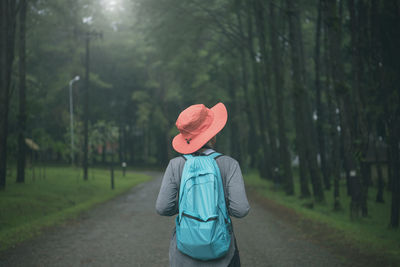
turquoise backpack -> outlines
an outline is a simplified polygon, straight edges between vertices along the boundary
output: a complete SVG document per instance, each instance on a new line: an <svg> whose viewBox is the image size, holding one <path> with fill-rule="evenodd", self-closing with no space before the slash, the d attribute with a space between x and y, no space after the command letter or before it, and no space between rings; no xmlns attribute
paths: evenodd
<svg viewBox="0 0 400 267"><path fill-rule="evenodd" d="M186 162L184 166L181 181L179 195L179 213L176 219L176 237L178 249L183 253L193 258L201 260L208 260L220 258L228 252L231 240L231 221L227 211L222 180L219 168L215 160L219 153L211 153L213 154L201 156L184 155Z"/></svg>

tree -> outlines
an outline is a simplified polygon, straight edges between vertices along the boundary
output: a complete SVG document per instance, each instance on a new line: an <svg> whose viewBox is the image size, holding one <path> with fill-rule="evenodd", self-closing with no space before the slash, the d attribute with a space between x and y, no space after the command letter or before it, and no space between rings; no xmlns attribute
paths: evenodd
<svg viewBox="0 0 400 267"><path fill-rule="evenodd" d="M400 44L400 38L395 29L400 26L400 17L398 11L398 2L394 0L377 3L373 1L378 10L379 32L380 45L378 46L382 61L380 65L381 69L376 69L377 73L382 72L383 81L381 87L384 97L381 98L385 117L385 124L388 131L389 159L389 165L391 176L391 193L392 191L391 207L390 226L394 228L399 228L400 208L400 158L399 154L400 130L400 95L399 91L400 79L398 74L400 70L400 64L397 59L399 56L398 48Z"/></svg>
<svg viewBox="0 0 400 267"><path fill-rule="evenodd" d="M269 4L269 25L270 41L272 60L274 66L273 70L274 76L274 83L275 93L277 112L276 111L277 117L279 141L280 165L279 169L283 176L283 180L285 187L286 193L290 195L294 194L294 186L291 165L291 160L286 133L286 120L283 107L284 105L283 91L285 87L283 72L283 57L281 52L281 48L279 44L278 31L278 24L276 20L276 11L275 4L271 1Z"/></svg>
<svg viewBox="0 0 400 267"><path fill-rule="evenodd" d="M248 138L248 148L249 148L248 152L251 158L252 168L255 164L256 152L257 148L256 144L258 143L259 137L256 130L255 121L256 120L254 111L252 107L252 100L251 100L248 86L249 82L249 76L246 58L246 49L245 44L240 43L238 47L240 58L240 65L239 69L241 77L242 88L244 92L244 104L248 122L249 124L249 131L254 134L253 138ZM237 20L240 39L244 41L247 39L245 35L244 25L243 25L241 12L242 8L240 0L235 0L235 15Z"/></svg>
<svg viewBox="0 0 400 267"><path fill-rule="evenodd" d="M324 201L324 194L322 188L322 183L317 164L315 150L312 144L311 137L313 135L306 131L312 131L311 117L308 113L307 100L307 93L305 89L304 65L302 47L303 47L299 19L299 11L297 5L294 1L288 0L286 2L289 21L289 33L291 52L291 57L293 77L292 94L294 103L296 132L296 140L297 148L299 151L300 164L307 164L313 189L313 194L317 202L318 201ZM308 186L303 176L301 183L302 194L305 198L307 196Z"/></svg>
<svg viewBox="0 0 400 267"><path fill-rule="evenodd" d="M259 119L261 120L265 120L266 128L268 136L270 156L269 157L271 164L272 174L271 178L276 181L278 181L278 167L279 155L277 147L277 142L274 124L275 124L274 118L273 105L273 96L271 88L271 71L269 67L269 60L267 51L267 47L265 21L264 17L265 17L266 10L263 4L263 1L257 0L253 0L253 6L256 28L261 65L261 89L264 93L264 116Z"/></svg>
<svg viewBox="0 0 400 267"><path fill-rule="evenodd" d="M13 61L14 61L14 47L17 10L17 2L12 0L5 0L0 2L0 74L1 81L0 88L0 189L4 189L6 185L7 155L8 120L10 93L11 78Z"/></svg>
<svg viewBox="0 0 400 267"><path fill-rule="evenodd" d="M259 140L261 144L261 148L256 155L258 155L259 159L259 168L261 176L265 178L273 177L272 166L271 149L267 142L267 130L266 121L264 120L265 108L265 93L263 89L260 84L260 77L259 68L257 62L257 57L254 46L253 17L253 11L251 7L251 3L247 2L245 6L247 22L247 43L248 55L252 72L252 82L254 91L254 95L255 103L259 134Z"/></svg>
<svg viewBox="0 0 400 267"><path fill-rule="evenodd" d="M26 50L25 46L26 42L25 40L26 32L26 20L27 4L27 0L21 0L20 5L19 28L19 125L18 148L18 156L17 179L17 183L24 183L25 179L25 150L26 146L25 142L26 120L27 115L26 114Z"/></svg>
<svg viewBox="0 0 400 267"><path fill-rule="evenodd" d="M77 83L73 93L77 137L80 149L76 152L87 168L90 160L105 164L110 158L95 152L93 136L85 138L84 129L89 133L94 126L106 122L118 127L119 159L130 164L166 164L175 154L170 143L176 133L175 120L181 110L195 103L203 103L210 107L221 100L228 106L230 120L218 141L218 150L236 157L243 166L257 169L262 177L274 179L276 185L282 184L286 194L294 194L294 180L300 178L300 197L314 196L314 201L323 201L325 190L334 196L334 210L340 209L339 196L341 171L346 172L346 181L352 202L352 216L368 215L367 199L369 186L378 187L377 201L383 200L385 173L378 170L377 185L370 169L372 163L366 153L374 141L387 148L386 157L379 155L378 162L388 158L388 190L392 191L392 213L390 224L397 228L399 215L399 80L399 25L398 3L394 0L382 1L340 0L286 1L236 0L203 1L155 0L119 1L125 8L117 9L106 1L72 1L58 0L1 2L0 62L1 66L0 115L0 181L4 189L6 162L18 161L19 169L24 165L21 157L24 137L33 139L46 150L46 161L66 162L69 152L68 80L78 75L86 78L86 84L90 83L90 103L86 102L87 87L84 82ZM89 44L88 29L99 29L106 37L100 46L93 42L90 46L90 70L85 68L85 45ZM298 155L300 166L292 168L291 155ZM19 52L19 64L13 64L14 45ZM14 43L15 25L19 25L19 41ZM29 3L28 16L24 17L24 3ZM19 97L11 97L18 85L20 89ZM97 145L108 146L103 139ZM29 34L25 34L25 19ZM16 24L18 11L20 23Z"/></svg>
<svg viewBox="0 0 400 267"><path fill-rule="evenodd" d="M321 0L319 0L318 5L317 16L315 44L315 78L316 100L317 128L318 143L319 153L321 161L321 167L325 189L329 190L331 186L330 179L330 175L328 171L328 163L326 157L325 132L324 134L325 115L324 110L322 106L322 93L320 73L321 65L320 57L321 39L321 19L322 13L321 6Z"/></svg>

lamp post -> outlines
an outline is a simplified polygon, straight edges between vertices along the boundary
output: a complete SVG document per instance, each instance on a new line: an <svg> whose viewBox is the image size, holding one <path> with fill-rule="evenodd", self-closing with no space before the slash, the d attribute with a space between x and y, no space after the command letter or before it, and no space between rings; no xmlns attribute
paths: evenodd
<svg viewBox="0 0 400 267"><path fill-rule="evenodd" d="M73 120L73 104L72 91L72 87L73 83L79 80L80 78L79 76L75 76L69 83L69 89L70 115L70 123L71 141L71 164L73 167L74 161L74 137Z"/></svg>

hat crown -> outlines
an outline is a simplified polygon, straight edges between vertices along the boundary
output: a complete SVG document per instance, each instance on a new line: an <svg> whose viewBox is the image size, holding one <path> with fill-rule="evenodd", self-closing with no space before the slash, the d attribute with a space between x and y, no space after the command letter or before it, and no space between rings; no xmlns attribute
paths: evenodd
<svg viewBox="0 0 400 267"><path fill-rule="evenodd" d="M173 148L179 153L188 154L195 152L205 145L210 139L223 129L227 121L227 111L225 105L222 103L218 103L210 109L201 104L192 105L181 112L176 122L176 126L180 133L173 138L172 143Z"/></svg>
<svg viewBox="0 0 400 267"><path fill-rule="evenodd" d="M193 105L182 111L177 120L176 125L180 133L186 138L192 138L207 129L211 124L213 120L213 112L202 104L196 104L198 105Z"/></svg>

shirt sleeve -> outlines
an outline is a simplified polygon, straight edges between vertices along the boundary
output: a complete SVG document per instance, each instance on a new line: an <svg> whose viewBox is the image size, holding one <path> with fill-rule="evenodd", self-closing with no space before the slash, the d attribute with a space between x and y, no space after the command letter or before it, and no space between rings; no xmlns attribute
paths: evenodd
<svg viewBox="0 0 400 267"><path fill-rule="evenodd" d="M157 213L163 216L172 216L178 213L177 196L178 191L178 187L175 181L177 180L174 174L172 165L170 161L165 172L163 177L161 186L156 203L156 209Z"/></svg>
<svg viewBox="0 0 400 267"><path fill-rule="evenodd" d="M228 200L229 204L229 214L234 217L241 218L247 215L250 209L245 189L242 173L239 165L236 161L228 172L227 181Z"/></svg>

